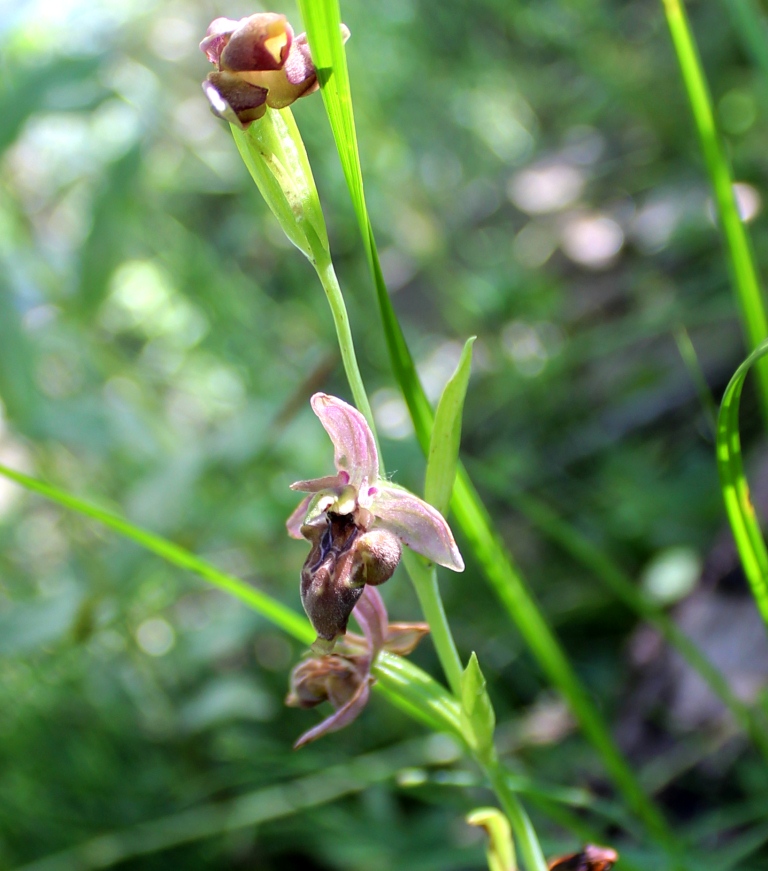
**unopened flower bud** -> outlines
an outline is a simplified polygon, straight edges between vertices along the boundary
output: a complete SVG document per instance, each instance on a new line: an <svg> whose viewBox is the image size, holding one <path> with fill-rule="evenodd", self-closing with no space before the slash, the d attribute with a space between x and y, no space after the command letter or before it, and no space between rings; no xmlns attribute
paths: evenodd
<svg viewBox="0 0 768 871"><path fill-rule="evenodd" d="M317 77L305 34L296 35L284 15L273 13L258 13L237 21L224 18L214 19L199 47L218 70L208 75L203 87L216 115L244 129L264 115L268 107L275 109L287 107L297 99L318 89ZM344 26L342 31L345 41L350 33Z"/></svg>

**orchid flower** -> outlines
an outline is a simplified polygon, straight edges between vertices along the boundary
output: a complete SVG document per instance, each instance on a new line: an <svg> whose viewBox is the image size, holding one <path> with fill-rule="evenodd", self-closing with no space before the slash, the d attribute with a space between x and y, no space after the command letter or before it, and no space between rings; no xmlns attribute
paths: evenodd
<svg viewBox="0 0 768 871"><path fill-rule="evenodd" d="M273 13L258 13L239 20L218 18L211 23L200 45L201 49L216 67L216 71L209 74L203 86L214 114L244 129L264 115L268 106L275 109L285 108L299 98L318 89L317 76L305 34L294 36L293 30L284 15ZM345 41L349 36L349 30L342 24L342 34Z"/></svg>
<svg viewBox="0 0 768 871"><path fill-rule="evenodd" d="M429 630L428 625L423 623L401 623L389 624L387 612L380 594L374 587L365 586L353 613L363 631L363 636L349 634L344 641L344 648L337 653L307 659L295 667L290 677L290 691L285 701L288 706L309 708L328 700L336 710L333 714L302 735L293 746L297 749L324 735L341 729L356 719L367 703L374 680L371 669L379 652L383 649L402 655L410 653Z"/></svg>
<svg viewBox="0 0 768 871"><path fill-rule="evenodd" d="M398 565L402 543L432 561L456 571L463 571L464 564L448 524L437 510L413 494L379 477L379 459L373 434L363 415L347 403L323 393L316 393L311 400L312 408L331 439L334 447L336 475L291 484L292 489L308 493L287 521L288 533L295 538L305 538L313 544L302 571L301 587L302 603L318 635L316 649L330 652L337 637L344 634L349 616L362 593L364 585L378 585L389 579Z"/></svg>

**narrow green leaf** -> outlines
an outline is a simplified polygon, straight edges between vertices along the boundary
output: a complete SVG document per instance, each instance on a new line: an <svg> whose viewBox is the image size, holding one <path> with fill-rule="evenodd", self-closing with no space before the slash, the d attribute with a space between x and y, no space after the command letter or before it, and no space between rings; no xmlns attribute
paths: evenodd
<svg viewBox="0 0 768 871"><path fill-rule="evenodd" d="M424 494L426 500L443 514L447 513L454 485L458 460L461 432L463 407L471 370L472 348L476 337L471 337L465 344L456 370L446 384L438 404L431 436L427 460Z"/></svg>
<svg viewBox="0 0 768 871"><path fill-rule="evenodd" d="M680 0L662 0L671 36L713 192L713 197L732 280L734 292L740 311L743 331L750 351L768 336L768 319L749 237L738 211L733 190L733 178L727 155L717 128L710 93L696 45L683 4ZM758 365L758 375L763 412L768 416L768 362Z"/></svg>
<svg viewBox="0 0 768 871"><path fill-rule="evenodd" d="M489 871L517 871L517 866L510 824L502 812L495 807L483 807L472 811L466 818L467 824L484 828L489 838L489 843L486 853Z"/></svg>
<svg viewBox="0 0 768 871"><path fill-rule="evenodd" d="M244 130L230 124L236 145L250 173L266 202L289 239L313 262L327 254L329 249L326 227L314 179L303 142L290 109L278 110L268 109L264 116Z"/></svg>
<svg viewBox="0 0 768 871"><path fill-rule="evenodd" d="M462 674L461 685L461 704L462 722L465 734L471 737L473 747L481 759L490 760L494 753L493 738L495 723L495 714L486 687L486 681L482 673L476 654L472 652L468 664Z"/></svg>
<svg viewBox="0 0 768 871"><path fill-rule="evenodd" d="M728 384L722 400L718 419L716 447L721 486L728 516L743 567L756 601L759 610L768 629L768 554L757 517L750 499L749 489L743 468L739 427L739 414L741 395L745 379L751 368L768 354L768 341L761 344L740 366Z"/></svg>

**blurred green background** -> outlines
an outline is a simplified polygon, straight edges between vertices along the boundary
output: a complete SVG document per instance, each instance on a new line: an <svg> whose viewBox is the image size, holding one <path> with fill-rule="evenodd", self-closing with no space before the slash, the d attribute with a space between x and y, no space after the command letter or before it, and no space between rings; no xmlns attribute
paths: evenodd
<svg viewBox="0 0 768 871"><path fill-rule="evenodd" d="M462 439L466 461L501 531L617 738L679 832L712 849L738 847L745 827L768 807L768 772L704 687L594 576L560 547L532 497L545 502L675 615L747 700L757 699L768 677L768 645L726 536L707 407L676 343L686 329L716 399L744 353L703 169L660 4L638 0L487 0L453 4L431 0L344 1L343 15L353 34L347 46L367 191L390 290L429 393L436 400L468 334L479 335ZM2 6L0 71L0 461L113 508L299 609L298 576L307 548L285 536L284 521L296 502L288 483L328 472L332 451L306 400L318 388L349 398L324 297L309 264L285 240L249 179L226 126L211 115L199 85L210 68L197 46L210 19L258 11L242 3L44 1ZM124 868L476 871L484 867L482 834L463 824L463 813L490 800L448 739L428 735L378 697L352 727L294 754L290 744L318 715L282 707L289 672L302 649L243 606L94 525L0 480L0 867L13 869L110 832L81 855L33 866L43 871L105 867L125 853ZM498 713L500 745L520 775L541 784L583 787L611 800L596 754L578 734L470 560L464 575L441 574L445 602L462 654L478 651ZM389 466L401 484L420 490L424 466L389 371L370 281L320 96L295 105L325 209L336 261ZM765 273L768 86L722 1L688 5L759 260ZM760 419L752 400L745 402L746 443L753 446L756 503L768 502L768 473L760 468ZM393 619L419 619L415 597L402 571L383 589ZM597 831L645 868L657 867L653 847L610 827ZM548 854L574 850L580 838L533 809ZM765 830L743 868L768 868ZM413 658L437 677L440 671L428 641ZM225 810L235 800L241 824L227 831ZM291 3L279 8L301 29Z"/></svg>

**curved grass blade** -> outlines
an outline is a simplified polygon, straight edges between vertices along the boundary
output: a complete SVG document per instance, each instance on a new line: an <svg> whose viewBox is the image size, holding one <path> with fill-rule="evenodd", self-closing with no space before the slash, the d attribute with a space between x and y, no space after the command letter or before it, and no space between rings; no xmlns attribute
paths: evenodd
<svg viewBox="0 0 768 871"><path fill-rule="evenodd" d="M768 629L768 553L756 515L750 499L749 490L743 468L739 427L739 412L742 390L747 375L752 367L768 354L768 340L759 346L739 367L729 383L722 399L717 428L717 457L721 486L729 520L741 561L761 615Z"/></svg>
<svg viewBox="0 0 768 871"><path fill-rule="evenodd" d="M460 463L453 493L452 506L454 514L489 582L552 683L564 695L587 737L599 752L608 773L631 807L662 840L669 844L674 840L661 814L646 794L613 740L607 725L590 698L491 523L490 517L464 467ZM384 333L392 368L409 409L418 441L424 453L428 453L433 421L432 411L386 289L365 200L346 61L341 38L339 0L298 0L307 32L327 112L360 229L373 278Z"/></svg>
<svg viewBox="0 0 768 871"><path fill-rule="evenodd" d="M728 264L741 316L742 327L750 351L768 336L768 320L749 238L739 214L734 196L732 172L716 126L711 97L693 36L681 0L662 0L670 33L697 131L702 152L712 187L716 211L725 246ZM768 360L757 367L763 413L768 416Z"/></svg>
<svg viewBox="0 0 768 871"><path fill-rule="evenodd" d="M273 598L239 579L219 570L209 563L174 543L134 525L113 513L29 476L0 465L0 474L29 490L37 493L67 509L97 521L173 564L197 574L213 585L239 599L303 644L310 645L316 634L306 619ZM426 673L411 662L390 654L382 654L374 670L380 680L378 686L402 709L437 731L445 731L460 735L458 706L445 690Z"/></svg>

